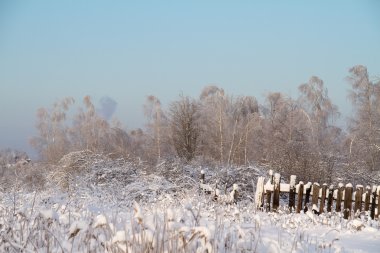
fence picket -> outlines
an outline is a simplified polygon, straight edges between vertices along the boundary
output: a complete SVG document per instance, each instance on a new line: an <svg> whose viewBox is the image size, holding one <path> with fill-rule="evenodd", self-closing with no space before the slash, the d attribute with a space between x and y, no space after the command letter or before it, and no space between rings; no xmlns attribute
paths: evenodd
<svg viewBox="0 0 380 253"><path fill-rule="evenodd" d="M334 187L333 185L330 185L329 190L328 197L327 212L331 212L332 210L333 199Z"/></svg>
<svg viewBox="0 0 380 253"><path fill-rule="evenodd" d="M307 204L308 204L310 200L311 190L312 189L311 184L309 181L305 187L306 187L306 193L304 205L304 211L305 213L308 209Z"/></svg>
<svg viewBox="0 0 380 253"><path fill-rule="evenodd" d="M291 176L290 177L289 197L289 208L290 210L295 209L295 200L296 188L295 190L296 184L296 177L297 176L293 175Z"/></svg>
<svg viewBox="0 0 380 253"><path fill-rule="evenodd" d="M353 189L352 184L347 184L345 188L344 196L345 194L344 203L344 219L348 219L348 218L350 215L352 207L352 193Z"/></svg>
<svg viewBox="0 0 380 253"><path fill-rule="evenodd" d="M320 189L320 185L318 183L314 183L312 189L312 209L317 211L319 211L315 209L318 207L319 193Z"/></svg>
<svg viewBox="0 0 380 253"><path fill-rule="evenodd" d="M274 176L274 185L273 202L273 209L274 211L278 210L279 206L280 187L280 178L281 178L280 174L276 173Z"/></svg>
<svg viewBox="0 0 380 253"><path fill-rule="evenodd" d="M378 218L380 214L380 186L378 186L377 189L378 207L377 205L377 214L375 214L375 217ZM376 204L376 198L374 203Z"/></svg>
<svg viewBox="0 0 380 253"><path fill-rule="evenodd" d="M360 212L362 208L362 200L363 190L363 186L361 185L357 185L356 187L355 200L354 213Z"/></svg>
<svg viewBox="0 0 380 253"><path fill-rule="evenodd" d="M320 203L319 213L322 213L324 211L324 207L326 198L327 184L323 184L322 187L322 191Z"/></svg>
<svg viewBox="0 0 380 253"><path fill-rule="evenodd" d="M295 212L299 213L302 209L303 195L304 189L304 185L302 181L300 182L299 183L298 189L297 204L297 211Z"/></svg>
<svg viewBox="0 0 380 253"><path fill-rule="evenodd" d="M343 198L343 190L344 188L342 183L339 183L338 186L337 193L336 208L336 212L341 212L341 205Z"/></svg>
<svg viewBox="0 0 380 253"><path fill-rule="evenodd" d="M366 189L365 202L364 207L364 211L369 211L370 200L371 194L371 187L369 186L367 186Z"/></svg>

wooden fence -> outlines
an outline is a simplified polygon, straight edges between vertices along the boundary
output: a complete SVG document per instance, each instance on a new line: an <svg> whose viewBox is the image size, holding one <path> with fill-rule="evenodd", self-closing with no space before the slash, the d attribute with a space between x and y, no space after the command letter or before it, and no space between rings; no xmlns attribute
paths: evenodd
<svg viewBox="0 0 380 253"><path fill-rule="evenodd" d="M343 212L343 216L346 220L352 215L358 214L363 211L367 211L372 219L379 217L380 205L379 197L380 193L380 186L367 186L365 189L362 185L358 185L354 188L352 184L340 184L337 186L324 184L310 183L304 184L302 181L296 184L296 176L291 176L289 184L280 183L281 179L280 174L270 171L269 178L265 184L265 177L259 177L257 183L255 198L257 207L262 208L267 211L277 211L280 204L280 193L289 193L288 204L289 208L299 213L303 210L306 211L311 207L312 211L319 214L323 212Z"/></svg>

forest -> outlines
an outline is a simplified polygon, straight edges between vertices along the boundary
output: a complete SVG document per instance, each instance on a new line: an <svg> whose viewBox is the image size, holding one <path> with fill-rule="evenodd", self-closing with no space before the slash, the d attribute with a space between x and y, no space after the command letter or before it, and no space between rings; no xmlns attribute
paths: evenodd
<svg viewBox="0 0 380 253"><path fill-rule="evenodd" d="M52 107L40 108L37 113L37 127L38 135L30 139L30 144L37 150L41 160L50 163L56 163L66 154L74 151L89 150L95 153L108 154L116 158L120 157L144 160L154 165L165 159L180 159L187 163L196 162L216 167L226 167L257 165L266 166L279 172L286 177L294 174L301 180L305 180L331 182L333 178L343 174L352 176L351 180L363 180L367 182L380 179L372 176L380 171L380 81L378 77L371 77L365 66L360 65L350 68L346 79L348 94L354 113L343 128L336 125L340 115L339 110L330 98L322 80L314 75L298 87L299 93L297 99L278 92L267 93L263 104L259 104L257 98L250 95L237 97L225 93L223 89L212 85L204 87L197 99L182 94L166 108L162 107L159 98L153 95L147 96L144 111L147 120L145 129L125 130L118 119L107 120L99 114L89 96L84 97L82 108L74 108L75 102L73 98L68 97L56 102Z"/></svg>

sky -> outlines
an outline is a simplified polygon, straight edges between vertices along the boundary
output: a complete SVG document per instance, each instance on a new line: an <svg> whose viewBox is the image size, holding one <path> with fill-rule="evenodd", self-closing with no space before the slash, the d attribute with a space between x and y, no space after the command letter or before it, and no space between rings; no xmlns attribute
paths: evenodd
<svg viewBox="0 0 380 253"><path fill-rule="evenodd" d="M221 0L167 1L124 1L72 0L60 1L38 0L32 1L0 0L0 148L10 148L33 152L27 141L35 134L36 110L41 107L50 107L57 100L70 96L76 98L78 107L84 96L89 95L98 107L110 102L113 106L111 111L123 124L126 130L144 126L143 105L148 95L156 95L165 107L181 94L198 97L203 87L212 84L221 87L229 94L255 96L261 102L269 92L279 91L293 97L298 97L297 86L308 81L311 76L317 76L323 80L331 98L346 118L351 112L347 94L349 86L346 80L349 68L359 64L367 66L370 76L380 76L380 1L373 0L351 1L225 1Z"/></svg>

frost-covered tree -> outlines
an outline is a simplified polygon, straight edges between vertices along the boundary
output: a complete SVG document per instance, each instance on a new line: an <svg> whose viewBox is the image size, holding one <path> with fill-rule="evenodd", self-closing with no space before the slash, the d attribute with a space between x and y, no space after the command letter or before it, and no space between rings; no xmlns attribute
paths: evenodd
<svg viewBox="0 0 380 253"><path fill-rule="evenodd" d="M254 97L250 96L243 96L232 99L229 105L230 109L227 115L229 126L228 131L230 137L229 142L229 149L227 161L227 164L246 164L248 159L248 143L250 135L251 130L253 129L254 121L258 119L258 105L257 101Z"/></svg>
<svg viewBox="0 0 380 253"><path fill-rule="evenodd" d="M280 93L276 92L277 93L269 93L266 98L266 101L262 110L264 119L263 122L263 143L262 154L264 161L267 161L272 168L285 173L289 173L293 170L296 170L302 163L300 160L303 151L306 151L305 145L308 127L299 111L296 102Z"/></svg>
<svg viewBox="0 0 380 253"><path fill-rule="evenodd" d="M300 179L319 181L321 178L325 182L329 181L330 170L332 170L331 164L334 165L335 160L329 158L333 153L331 148L327 148L327 143L333 147L337 141L335 135L339 135L335 128L328 123L329 114L335 111L335 106L330 106L330 102L320 80L316 78L312 78L310 83L306 84L300 86L301 94L299 99L295 100L280 93L269 93L263 108L263 133L262 137L263 149L263 157L273 169L280 171L285 177L295 173ZM333 108L332 112L328 111Z"/></svg>
<svg viewBox="0 0 380 253"><path fill-rule="evenodd" d="M338 109L336 105L334 105L328 95L328 92L324 85L323 81L318 77L312 76L308 82L299 86L300 96L298 100L300 104L300 109L304 113L311 131L310 137L308 140L309 149L314 155L315 161L314 168L321 173L321 177L330 177L333 171L339 156L339 145L342 137L341 133L341 129L334 125L335 124L335 120L339 115Z"/></svg>
<svg viewBox="0 0 380 253"><path fill-rule="evenodd" d="M165 119L166 121L165 115L161 107L161 103L159 99L156 97L152 95L151 95L147 97L147 99L144 108L145 115L148 119L147 129L148 129L151 134L151 139L155 148L155 156L157 157L157 161L160 161L162 153L161 151L162 147L162 129L165 127L163 126Z"/></svg>
<svg viewBox="0 0 380 253"><path fill-rule="evenodd" d="M228 104L230 102L223 89L213 85L205 87L202 91L200 97L200 111L201 116L200 120L201 134L201 144L202 153L207 157L213 160L217 161L221 164L225 163L228 150L226 140L227 116Z"/></svg>
<svg viewBox="0 0 380 253"><path fill-rule="evenodd" d="M67 113L71 105L75 102L73 98L67 97L55 103L54 104L52 109L42 108L38 109L37 114L37 120L36 127L38 132L38 136L32 137L30 143L37 151L42 159L46 161L53 162L57 161L65 154L71 149L70 140L68 135L69 127L66 121L67 117Z"/></svg>
<svg viewBox="0 0 380 253"><path fill-rule="evenodd" d="M107 132L110 128L109 123L102 117L96 112L95 107L91 100L91 96L85 96L83 100L84 108L80 108L78 113L74 117L73 124L70 130L70 134L72 142L74 149L79 150L87 149L96 152L100 152L107 148L106 147Z"/></svg>
<svg viewBox="0 0 380 253"><path fill-rule="evenodd" d="M36 126L38 131L38 135L32 138L30 142L35 149L39 152L41 159L50 162L57 162L64 155L72 151L87 149L99 153L113 153L123 156L127 154L128 136L116 119L111 124L100 115L97 111L89 96L83 98L84 109L79 107L79 111L75 113L69 110L75 100L71 98L66 98L54 104L52 109L40 108L37 113L37 122Z"/></svg>
<svg viewBox="0 0 380 253"><path fill-rule="evenodd" d="M145 132L140 128L132 130L128 133L129 139L129 145L128 143L129 152L127 152L133 156L133 157L149 159L147 156L147 153L149 157L150 154L147 150L148 148L146 144L147 143L146 138L147 138Z"/></svg>
<svg viewBox="0 0 380 253"><path fill-rule="evenodd" d="M349 151L351 162L357 165L363 164L368 169L372 171L376 170L380 170L380 81L371 80L366 67L361 65L358 65L353 67L349 70L350 74L348 78L352 88L349 95L355 111L355 115L351 118L349 128L350 139L349 146Z"/></svg>
<svg viewBox="0 0 380 253"><path fill-rule="evenodd" d="M192 160L195 157L198 145L199 131L199 107L197 103L189 97L185 97L181 96L179 100L174 102L170 106L170 123L171 137L173 145L179 157L186 159L188 161Z"/></svg>

